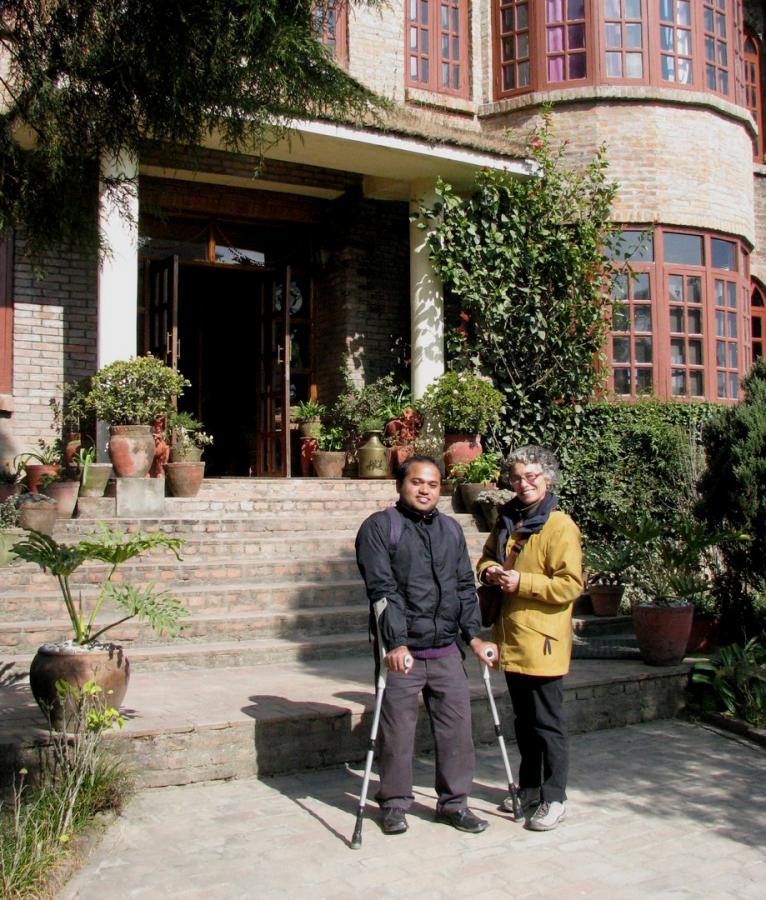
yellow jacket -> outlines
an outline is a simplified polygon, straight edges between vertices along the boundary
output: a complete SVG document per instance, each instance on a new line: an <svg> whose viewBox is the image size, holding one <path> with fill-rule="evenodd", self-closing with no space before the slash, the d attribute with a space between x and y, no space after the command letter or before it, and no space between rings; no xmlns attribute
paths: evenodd
<svg viewBox="0 0 766 900"><path fill-rule="evenodd" d="M520 573L519 587L515 594L505 594L501 615L493 628L493 639L500 647L500 666L503 670L538 676L558 676L568 673L572 646L571 624L573 603L583 591L580 531L571 518L560 510L554 510L539 533L530 536L512 567ZM480 580L483 570L498 563L498 525L487 538L477 570ZM518 536L510 535L506 549L506 557Z"/></svg>

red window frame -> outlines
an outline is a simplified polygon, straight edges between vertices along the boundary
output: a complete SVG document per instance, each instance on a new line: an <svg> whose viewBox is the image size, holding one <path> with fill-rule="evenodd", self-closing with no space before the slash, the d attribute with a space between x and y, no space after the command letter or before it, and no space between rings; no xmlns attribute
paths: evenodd
<svg viewBox="0 0 766 900"><path fill-rule="evenodd" d="M469 38L468 0L406 0L404 7L405 29L405 84L411 88L468 99L470 83L468 42ZM450 83L444 84L445 69Z"/></svg>
<svg viewBox="0 0 766 900"><path fill-rule="evenodd" d="M12 294L13 250L12 237L0 237L0 394L11 394L13 387L13 298Z"/></svg>
<svg viewBox="0 0 766 900"><path fill-rule="evenodd" d="M742 56L743 56L744 86L744 104L751 113L758 129L758 134L753 139L754 160L761 163L764 159L764 137L763 133L764 121L762 104L760 62L760 43L752 31L745 29Z"/></svg>
<svg viewBox="0 0 766 900"><path fill-rule="evenodd" d="M751 332L752 361L766 358L766 292L757 284L753 282L750 303L751 322L750 320Z"/></svg>
<svg viewBox="0 0 766 900"><path fill-rule="evenodd" d="M640 17L635 14L635 0L585 0L584 15L586 49L586 77L575 80L550 80L546 61L551 55L546 43L546 16L549 3L560 3L567 9L568 0L529 0L529 57L530 83L511 86L512 79L503 80L503 67L508 64L508 54L504 52L503 42L510 34L502 13L509 7L518 7L520 0L493 0L492 13L495 99L501 99L539 90L593 84L655 85L675 89L711 93L744 105L734 75L740 71L742 0L640 0ZM712 11L714 32L719 15L724 15L726 52L725 65L718 57L722 35L713 34L716 72L716 90L707 89L705 75L705 38L706 8L708 21ZM630 53L639 54L639 47L628 47L628 26L641 25L641 77L627 77L627 58ZM677 80L663 80L662 55L671 60ZM622 62L622 75L615 74L612 60L612 70L607 54L620 52ZM661 21L662 4L670 4L673 21ZM679 59L691 79L686 83L677 79ZM612 46L616 29L607 27L620 25L621 48ZM672 42L672 47L661 48L663 35ZM683 17L689 11L689 25L675 19ZM662 31L662 27L672 30L672 35ZM719 89L724 81L726 90Z"/></svg>
<svg viewBox="0 0 766 900"><path fill-rule="evenodd" d="M339 66L346 67L348 63L348 6L346 0L319 0L314 5L314 26L318 36L323 44L330 50Z"/></svg>
<svg viewBox="0 0 766 900"><path fill-rule="evenodd" d="M633 273L649 275L651 312L651 331L637 331L634 326L635 319L631 308L629 328L611 329L607 350L610 369L608 383L610 390L623 399L636 398L642 391L637 386L637 368L651 366L652 391L659 397L671 399L704 399L726 403L738 400L741 380L750 364L750 308L741 301L750 284L746 249L736 237L664 225L653 230L654 261L630 261ZM666 262L664 240L668 233L694 236L702 239L702 265ZM713 240L734 244L734 268L713 267ZM652 337L652 362L638 359L633 345L635 337ZM622 355L615 360L614 337L631 337L631 354L629 362L625 360L623 343L617 343ZM615 370L624 370L629 365L630 373L615 380ZM719 375L725 384L724 396L719 396ZM628 380L629 392L619 390ZM732 286L721 291L719 283ZM635 305L632 287L630 302ZM629 226L626 231L639 230ZM723 296L723 304L716 301Z"/></svg>
<svg viewBox="0 0 766 900"><path fill-rule="evenodd" d="M600 38L600 49L599 58L601 73L605 83L644 84L649 81L649 29L646 0L604 0L603 6L599 5L598 33ZM640 59L641 74L628 73L630 69L635 69L635 59ZM638 45L634 44L637 28L641 39ZM619 74L613 71L619 55Z"/></svg>

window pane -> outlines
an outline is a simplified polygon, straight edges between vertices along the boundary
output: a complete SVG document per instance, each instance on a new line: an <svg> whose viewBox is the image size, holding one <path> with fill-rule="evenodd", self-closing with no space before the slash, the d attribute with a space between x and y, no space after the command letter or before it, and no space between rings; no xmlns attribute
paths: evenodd
<svg viewBox="0 0 766 900"><path fill-rule="evenodd" d="M734 242L714 238L711 240L712 260L712 264L713 268L724 269L732 271L737 271L736 258L736 246Z"/></svg>
<svg viewBox="0 0 766 900"><path fill-rule="evenodd" d="M564 80L564 56L559 56L549 59L548 66L548 78L549 82L558 82Z"/></svg>
<svg viewBox="0 0 766 900"><path fill-rule="evenodd" d="M651 234L647 234L637 231L623 231L613 235L610 242L605 251L608 258L613 259L637 261L653 261L653 238Z"/></svg>
<svg viewBox="0 0 766 900"><path fill-rule="evenodd" d="M738 396L739 390L739 379L737 374L729 373L728 377L729 397L735 400Z"/></svg>
<svg viewBox="0 0 766 900"><path fill-rule="evenodd" d="M585 0L568 0L567 5L567 15L568 19L583 19L585 12L584 8L585 6Z"/></svg>
<svg viewBox="0 0 766 900"><path fill-rule="evenodd" d="M729 308L736 308L737 304L736 299L737 290L736 289L736 284L732 282L727 282L727 290L728 304Z"/></svg>
<svg viewBox="0 0 766 900"><path fill-rule="evenodd" d="M691 371L689 374L689 388L691 396L700 397L704 396L704 375L702 371Z"/></svg>
<svg viewBox="0 0 766 900"><path fill-rule="evenodd" d="M663 55L661 59L662 79L666 81L675 81L675 62L673 57Z"/></svg>
<svg viewBox="0 0 766 900"><path fill-rule="evenodd" d="M723 341L716 341L716 364L718 368L725 367L726 363L726 343Z"/></svg>
<svg viewBox="0 0 766 900"><path fill-rule="evenodd" d="M677 79L679 83L686 84L691 84L693 81L692 76L691 61L686 59L679 59L677 66Z"/></svg>
<svg viewBox="0 0 766 900"><path fill-rule="evenodd" d="M725 313L717 310L716 313L716 336L721 337L725 337Z"/></svg>
<svg viewBox="0 0 766 900"><path fill-rule="evenodd" d="M529 62L524 62L519 65L518 70L518 76L519 86L521 87L529 85Z"/></svg>
<svg viewBox="0 0 766 900"><path fill-rule="evenodd" d="M718 398L726 398L726 373L718 372L717 375L717 394Z"/></svg>
<svg viewBox="0 0 766 900"><path fill-rule="evenodd" d="M668 279L668 293L670 301L683 301L683 276L679 275L670 275Z"/></svg>
<svg viewBox="0 0 766 900"><path fill-rule="evenodd" d="M577 24L579 25L572 25L568 27L568 49L581 49L585 47L585 31L583 25ZM614 46L621 46L618 44Z"/></svg>
<svg viewBox="0 0 766 900"><path fill-rule="evenodd" d="M703 241L702 236L670 232L665 232L664 237L664 251L666 263L676 263L690 265L703 265Z"/></svg>
<svg viewBox="0 0 766 900"><path fill-rule="evenodd" d="M670 331L673 333L684 333L684 312L682 307L670 307Z"/></svg>
<svg viewBox="0 0 766 900"><path fill-rule="evenodd" d="M677 32L677 53L684 56L690 56L691 52L691 32L678 29Z"/></svg>
<svg viewBox="0 0 766 900"><path fill-rule="evenodd" d="M578 53L569 57L569 77L571 80L585 78L587 73L586 54L584 53Z"/></svg>
<svg viewBox="0 0 766 900"><path fill-rule="evenodd" d="M718 306L725 306L724 297L724 281L720 279L716 279L714 284L715 304Z"/></svg>
<svg viewBox="0 0 766 900"><path fill-rule="evenodd" d="M672 370L671 381L671 387L672 395L677 396L686 396L686 374L684 370Z"/></svg>
<svg viewBox="0 0 766 900"><path fill-rule="evenodd" d="M546 0L546 22L550 23L557 22L561 22L563 19L563 0Z"/></svg>
<svg viewBox="0 0 766 900"><path fill-rule="evenodd" d="M613 361L619 363L630 362L629 347L629 339L625 337L613 337Z"/></svg>
<svg viewBox="0 0 766 900"><path fill-rule="evenodd" d="M672 13L673 7L673 0L660 0L660 17L662 21L673 21L673 17Z"/></svg>
<svg viewBox="0 0 766 900"><path fill-rule="evenodd" d="M732 313L727 313L727 321L728 329L727 327L728 337L733 338L737 338L737 319L736 314Z"/></svg>
<svg viewBox="0 0 766 900"><path fill-rule="evenodd" d="M613 374L614 380L614 389L617 394L624 395L630 395L630 373L629 369L615 369Z"/></svg>
<svg viewBox="0 0 766 900"><path fill-rule="evenodd" d="M627 275L622 274L613 277L611 295L614 300L625 300L628 296L628 282Z"/></svg>
<svg viewBox="0 0 766 900"><path fill-rule="evenodd" d="M639 53L628 53L626 56L626 76L630 78L643 78L643 56Z"/></svg>
<svg viewBox="0 0 766 900"><path fill-rule="evenodd" d="M622 45L622 29L620 23L614 24L606 24L606 46L610 48L620 48Z"/></svg>
<svg viewBox="0 0 766 900"><path fill-rule="evenodd" d="M547 49L550 51L563 51L564 31L563 27L556 27L547 29Z"/></svg>
<svg viewBox="0 0 766 900"><path fill-rule="evenodd" d="M702 315L700 310L689 310L687 320L687 330L689 334L702 334Z"/></svg>
<svg viewBox="0 0 766 900"><path fill-rule="evenodd" d="M619 52L606 52L607 76L617 78L622 77L622 54Z"/></svg>
<svg viewBox="0 0 766 900"><path fill-rule="evenodd" d="M686 361L685 356L685 341L682 339L673 339L671 342L671 364L678 365L684 365Z"/></svg>
<svg viewBox="0 0 766 900"><path fill-rule="evenodd" d="M661 49L667 51L673 51L673 42L674 30L672 27L662 26L660 30L661 45Z"/></svg>
<svg viewBox="0 0 766 900"><path fill-rule="evenodd" d="M625 17L635 19L641 18L641 0L625 0Z"/></svg>
<svg viewBox="0 0 766 900"><path fill-rule="evenodd" d="M642 48L642 24L626 24L626 46L629 48Z"/></svg>
<svg viewBox="0 0 766 900"><path fill-rule="evenodd" d="M705 39L705 59L710 62L715 62L715 41L712 37L706 36Z"/></svg>
<svg viewBox="0 0 766 900"><path fill-rule="evenodd" d="M609 19L620 18L621 14L621 8L620 0L605 0L604 4L605 12L605 17Z"/></svg>
<svg viewBox="0 0 766 900"><path fill-rule="evenodd" d="M529 54L529 38L528 33L524 33L517 36L517 42L518 58L526 58Z"/></svg>
<svg viewBox="0 0 766 900"><path fill-rule="evenodd" d="M678 0L676 7L676 22L678 25L689 26L691 25L691 13L689 0Z"/></svg>
<svg viewBox="0 0 766 900"><path fill-rule="evenodd" d="M712 9L705 7L704 10L704 30L707 32L714 32L714 13Z"/></svg>
<svg viewBox="0 0 766 900"><path fill-rule="evenodd" d="M628 310L627 306L623 304L613 306L611 329L616 332L625 331L629 331L629 325Z"/></svg>
<svg viewBox="0 0 766 900"><path fill-rule="evenodd" d="M737 357L737 345L734 343L728 343L728 367L731 368L736 369L738 364Z"/></svg>
<svg viewBox="0 0 766 900"><path fill-rule="evenodd" d="M651 308L648 306L636 306L634 309L634 327L637 332L651 332L652 328L651 313Z"/></svg>
<svg viewBox="0 0 766 900"><path fill-rule="evenodd" d="M650 285L648 273L639 273L634 275L633 286L633 296L635 300L646 300L650 299Z"/></svg>
<svg viewBox="0 0 766 900"><path fill-rule="evenodd" d="M687 291L687 302L698 304L702 302L702 291L701 278L697 276L687 277L686 285Z"/></svg>
<svg viewBox="0 0 766 900"><path fill-rule="evenodd" d="M634 349L636 362L643 363L652 363L652 337L639 337L634 339Z"/></svg>
<svg viewBox="0 0 766 900"><path fill-rule="evenodd" d="M690 365L702 365L703 361L702 342L699 340L688 340L688 361Z"/></svg>
<svg viewBox="0 0 766 900"><path fill-rule="evenodd" d="M652 390L652 370L649 368L639 368L636 372L636 386L637 392L647 392Z"/></svg>
<svg viewBox="0 0 766 900"><path fill-rule="evenodd" d="M528 24L528 8L526 4L520 5L517 9L517 28L520 30L526 28Z"/></svg>

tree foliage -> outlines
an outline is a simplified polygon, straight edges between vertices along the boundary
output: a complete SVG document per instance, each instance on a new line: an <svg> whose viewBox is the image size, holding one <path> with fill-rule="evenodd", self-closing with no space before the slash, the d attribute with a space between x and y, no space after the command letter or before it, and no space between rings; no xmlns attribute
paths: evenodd
<svg viewBox="0 0 766 900"><path fill-rule="evenodd" d="M91 249L100 242L94 216L100 160L138 153L142 137L194 147L214 133L228 149L250 149L283 134L290 119L328 116L357 119L376 104L374 96L335 65L329 52L315 37L313 0L54 0L3 0L0 16L0 57L4 57L0 113L0 233L24 223L33 247L72 239ZM124 181L100 173L101 187L110 192L117 203L124 199Z"/></svg>
<svg viewBox="0 0 766 900"><path fill-rule="evenodd" d="M613 265L605 251L612 233L609 216L617 185L607 179L607 160L603 146L580 173L564 166L565 144L553 141L550 112L530 134L529 151L538 167L538 175L524 180L500 170L484 170L478 173L474 195L463 199L445 182L437 187L441 201L432 208L423 208L421 226L433 228L428 239L434 266L444 285L461 306L460 323L451 333L448 349L452 368L473 368L490 375L507 400L501 432L506 444L535 443L557 446L576 430L581 407L602 381L595 363L600 358L606 335Z"/></svg>

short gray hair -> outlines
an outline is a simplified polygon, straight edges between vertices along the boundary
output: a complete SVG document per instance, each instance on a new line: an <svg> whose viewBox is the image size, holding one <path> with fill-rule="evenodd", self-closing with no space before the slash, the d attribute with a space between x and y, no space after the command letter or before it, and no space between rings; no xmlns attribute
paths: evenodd
<svg viewBox="0 0 766 900"><path fill-rule="evenodd" d="M556 457L550 450L538 445L525 445L511 451L501 464L499 481L503 484L510 486L510 475L513 466L517 464L527 465L532 464L540 465L547 484L554 490L558 489L560 482L560 474L558 461Z"/></svg>

